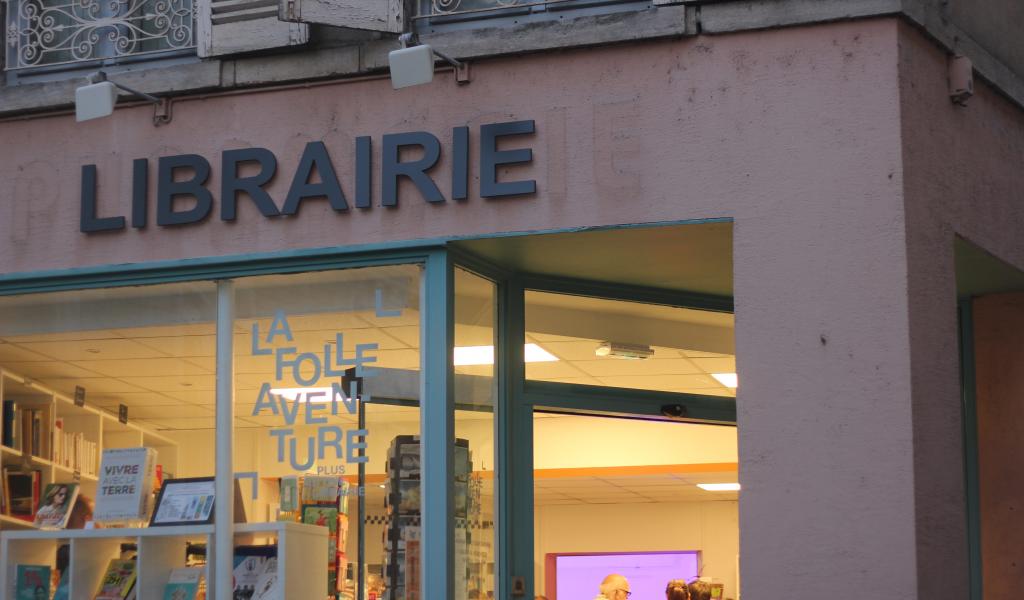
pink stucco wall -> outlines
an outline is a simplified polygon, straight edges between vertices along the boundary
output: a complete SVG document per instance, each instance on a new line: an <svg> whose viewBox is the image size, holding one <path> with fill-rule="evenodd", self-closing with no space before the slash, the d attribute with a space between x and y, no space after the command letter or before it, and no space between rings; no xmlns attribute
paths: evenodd
<svg viewBox="0 0 1024 600"><path fill-rule="evenodd" d="M947 98L947 55L910 27L900 26L900 94L908 247L908 302L912 348L911 379L915 445L914 457L920 598L966 598L967 579L962 545L965 534L960 393L958 374L956 291L953 238L958 234L1018 268L1024 268L1024 172L1019 163L1024 153L1024 112L977 79L975 95L964 109L953 105Z"/></svg>
<svg viewBox="0 0 1024 600"><path fill-rule="evenodd" d="M457 88L443 75L434 85L394 92L382 81L178 102L171 126L153 129L148 108L120 109L113 118L77 125L68 117L0 124L0 273L456 235L715 217L733 217L740 452L742 584L748 600L851 598L873 591L895 598L960 599L966 586L954 545L962 542L962 521L948 522L957 509L959 442L947 438L959 423L948 403L955 392L955 329L951 329L951 230L950 222L925 214L924 234L905 227L906 210L920 216L926 198L910 189L924 182L928 158L917 157L926 138L899 125L901 115L930 132L929 120L945 110L939 94L920 116L908 108L915 81L932 87L943 74L929 45L893 20L876 20L495 60L475 64L473 84ZM79 168L88 161L99 164L103 209L128 213L130 159L196 152L215 162L221 149L261 145L276 152L281 172L271 191L280 202L305 142L325 140L351 200L351 137L423 128L445 139L452 126L529 118L537 120L534 166L527 171L539 184L537 197L439 205L406 198L399 209L331 214L325 203L305 205L297 218L265 220L243 201L238 222L85 236L78 233ZM1017 115L982 91L977 110L1011 122ZM922 326L917 314L939 318L934 332ZM943 577L948 585L932 593L931 582ZM950 201L951 211L969 196L962 193ZM445 164L437 181L447 195ZM908 236L922 245L907 252ZM1000 232L1003 248L1014 243Z"/></svg>

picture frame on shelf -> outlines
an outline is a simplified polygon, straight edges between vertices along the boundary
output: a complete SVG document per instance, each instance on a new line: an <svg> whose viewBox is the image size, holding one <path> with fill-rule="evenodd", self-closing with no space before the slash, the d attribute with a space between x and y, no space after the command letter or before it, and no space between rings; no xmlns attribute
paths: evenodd
<svg viewBox="0 0 1024 600"><path fill-rule="evenodd" d="M185 525L212 524L214 517L215 486L213 477L167 479L161 487L155 503L149 525L151 527Z"/></svg>

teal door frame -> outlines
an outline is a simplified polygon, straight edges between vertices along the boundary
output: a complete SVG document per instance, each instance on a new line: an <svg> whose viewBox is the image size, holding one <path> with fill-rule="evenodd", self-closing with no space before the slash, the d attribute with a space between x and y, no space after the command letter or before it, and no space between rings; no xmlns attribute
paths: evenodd
<svg viewBox="0 0 1024 600"><path fill-rule="evenodd" d="M615 285L584 280L531 275L502 268L463 250L448 248L454 266L490 280L496 285L498 302L494 342L498 392L494 422L495 456L496 548L496 598L503 600L532 599L536 593L534 586L533 414L537 408L576 413L734 425L736 421L735 399L710 396L526 380L523 355L525 335L525 295L527 291L539 291L722 312L733 312L733 298L642 287ZM687 419L668 419L662 409L667 405L682 405L686 409Z"/></svg>

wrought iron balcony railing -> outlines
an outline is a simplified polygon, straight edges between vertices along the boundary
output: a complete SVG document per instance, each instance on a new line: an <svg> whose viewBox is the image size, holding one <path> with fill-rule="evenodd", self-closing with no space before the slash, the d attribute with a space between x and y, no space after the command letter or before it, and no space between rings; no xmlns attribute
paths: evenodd
<svg viewBox="0 0 1024 600"><path fill-rule="evenodd" d="M441 17L450 16L462 16L468 18L478 18L499 17L505 14L520 14L541 12L552 10L595 7L629 2L629 0L419 0L419 13L417 18Z"/></svg>
<svg viewBox="0 0 1024 600"><path fill-rule="evenodd" d="M195 14L193 0L8 0L6 24L7 70L14 70L83 63L187 51L195 48Z"/></svg>

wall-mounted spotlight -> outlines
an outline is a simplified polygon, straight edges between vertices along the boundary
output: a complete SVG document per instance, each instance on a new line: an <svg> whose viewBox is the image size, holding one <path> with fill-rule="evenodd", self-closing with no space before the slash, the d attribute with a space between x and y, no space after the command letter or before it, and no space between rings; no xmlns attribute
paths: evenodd
<svg viewBox="0 0 1024 600"><path fill-rule="evenodd" d="M152 95L137 91L121 84L108 80L106 75L102 70L88 76L89 85L77 88L75 93L76 121L80 122L97 118L101 118L112 114L116 103L119 88L155 104L153 120L154 126L169 123L172 117L171 110L171 103L169 98L158 98Z"/></svg>
<svg viewBox="0 0 1024 600"><path fill-rule="evenodd" d="M413 33L403 33L400 38L403 48L389 52L389 62L392 86L396 89L432 82L434 71L434 56L438 57L451 65L454 69L457 83L461 85L468 84L470 80L468 63L457 60L424 44L416 44Z"/></svg>

